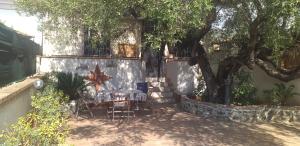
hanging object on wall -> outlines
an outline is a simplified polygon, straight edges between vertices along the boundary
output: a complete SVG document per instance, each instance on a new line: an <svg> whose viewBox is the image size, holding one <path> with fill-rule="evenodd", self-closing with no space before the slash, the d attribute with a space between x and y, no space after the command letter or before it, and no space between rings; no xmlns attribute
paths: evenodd
<svg viewBox="0 0 300 146"><path fill-rule="evenodd" d="M130 58L134 57L138 57L138 49L136 45L130 44L118 44L118 50L119 48L118 52L118 56L121 57L126 57Z"/></svg>
<svg viewBox="0 0 300 146"><path fill-rule="evenodd" d="M94 71L90 71L90 73L86 78L89 82L90 80L90 84L94 85L96 87L96 91L100 91L101 87L101 85L105 83L107 81L113 78L109 76L104 74L105 73L101 71L99 65L97 64Z"/></svg>
<svg viewBox="0 0 300 146"><path fill-rule="evenodd" d="M300 43L299 41L298 46L297 45L293 48L290 48L287 52L286 50L280 59L281 67L286 68L284 69L294 70L298 68L299 66L300 68Z"/></svg>

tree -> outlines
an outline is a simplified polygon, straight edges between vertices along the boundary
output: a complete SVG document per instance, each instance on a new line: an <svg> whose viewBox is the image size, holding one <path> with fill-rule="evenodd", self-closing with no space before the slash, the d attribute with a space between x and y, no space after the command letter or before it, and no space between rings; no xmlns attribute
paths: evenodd
<svg viewBox="0 0 300 146"><path fill-rule="evenodd" d="M232 15L226 20L224 28L228 35L226 38L233 41L232 43L236 44L240 48L239 52L236 56L232 56L225 59L220 63L217 75L215 77L219 86L221 85L220 89L218 92L219 95L223 95L224 81L231 74L237 71L242 65L247 65L251 70L255 64L260 67L269 75L283 81L289 81L300 77L299 67L292 70L288 70L281 68L277 62L282 53L292 47L299 42L300 27L299 22L300 11L299 7L300 1L296 0L287 1L281 0L266 0L262 1L258 0L253 0L249 1L230 1L221 5L227 9L232 9L236 12L231 11ZM270 63L273 66L269 66Z"/></svg>
<svg viewBox="0 0 300 146"><path fill-rule="evenodd" d="M87 26L100 31L107 37L114 37L119 30L119 25L124 17L129 17L140 20L153 22L154 27L152 31L144 32L145 43L150 44L152 48L160 49L166 44L174 46L178 41L194 49L195 52L191 64L198 64L201 70L207 86L207 90L209 101L224 103L224 99L225 91L225 80L229 78L243 66L245 65L252 69L255 64L262 68L267 74L283 81L289 81L300 77L300 66L293 69L284 69L278 63L281 55L287 50L296 46L300 39L300 0L192 0L112 0L108 1L104 0L66 0L62 1L44 0L17 0L19 7L31 15L37 15L41 18L46 19L47 24L58 24L69 25L76 29L82 26ZM239 49L237 54L226 58L220 62L217 73L214 73L209 61L207 48L199 42L207 37L210 37L211 42L216 41L228 41ZM221 38L214 39L214 35L223 34Z"/></svg>

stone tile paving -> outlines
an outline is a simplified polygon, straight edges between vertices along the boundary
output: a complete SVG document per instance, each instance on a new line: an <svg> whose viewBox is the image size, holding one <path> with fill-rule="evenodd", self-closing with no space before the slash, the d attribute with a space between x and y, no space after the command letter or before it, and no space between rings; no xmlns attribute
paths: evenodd
<svg viewBox="0 0 300 146"><path fill-rule="evenodd" d="M77 120L75 119L70 119L71 134L67 140L67 144L73 144L76 146L96 146L100 145L115 146L139 145L146 146L153 146L157 145L162 146L205 146L216 145L221 146L226 145L230 146L234 145L257 146L267 146L286 145L295 146L300 145L300 125L287 123L285 124L264 124L255 123L257 124L231 122L196 116L179 110L175 105L163 105L157 108L154 113L149 110L147 110L137 113L137 117L127 122L126 120L119 120L112 122L106 118L104 110L100 109L95 110L96 116L94 119L88 118L84 115Z"/></svg>

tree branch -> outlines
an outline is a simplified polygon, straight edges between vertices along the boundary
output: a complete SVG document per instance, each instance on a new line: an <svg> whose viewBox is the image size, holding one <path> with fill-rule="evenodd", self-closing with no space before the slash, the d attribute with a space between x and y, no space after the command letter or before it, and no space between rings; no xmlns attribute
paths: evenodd
<svg viewBox="0 0 300 146"><path fill-rule="evenodd" d="M292 69L288 69L282 68L277 65L271 60L265 56L261 54L259 54L258 53L257 58L265 62L270 64L274 68L278 71L283 74L287 74L287 75L296 73L296 72L300 71L300 66L299 66L296 68Z"/></svg>
<svg viewBox="0 0 300 146"><path fill-rule="evenodd" d="M271 66L267 63L262 60L257 58L255 62L256 64L270 76L285 82L288 82L295 79L300 78L300 72L299 70L296 72L289 74L284 74L279 71L275 68Z"/></svg>

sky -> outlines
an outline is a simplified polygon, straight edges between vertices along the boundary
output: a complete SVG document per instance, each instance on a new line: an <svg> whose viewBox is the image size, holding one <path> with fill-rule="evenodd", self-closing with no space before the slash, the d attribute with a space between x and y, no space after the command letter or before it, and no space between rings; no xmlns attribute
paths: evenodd
<svg viewBox="0 0 300 146"><path fill-rule="evenodd" d="M5 25L25 34L33 37L33 41L34 41L39 44L41 44L42 40L42 33L38 30L39 22L38 24L38 19L35 17L30 17L23 15L18 14L15 10L8 10L0 9L0 21L5 24Z"/></svg>

